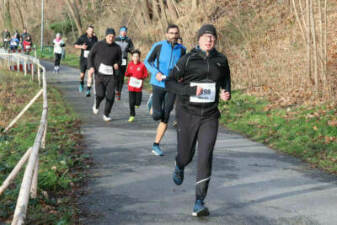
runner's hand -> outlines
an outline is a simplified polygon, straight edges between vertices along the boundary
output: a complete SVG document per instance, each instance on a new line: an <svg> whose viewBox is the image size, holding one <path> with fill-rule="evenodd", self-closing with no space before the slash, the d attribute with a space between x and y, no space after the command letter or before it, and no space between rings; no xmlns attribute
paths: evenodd
<svg viewBox="0 0 337 225"><path fill-rule="evenodd" d="M119 68L118 64L114 64L114 69L116 70L120 69Z"/></svg>
<svg viewBox="0 0 337 225"><path fill-rule="evenodd" d="M203 90L203 88L202 88L198 86L197 85L196 96L197 96L201 95Z"/></svg>
<svg viewBox="0 0 337 225"><path fill-rule="evenodd" d="M220 94L220 98L224 101L226 101L230 100L231 97L230 93L225 91L226 90L221 90Z"/></svg>
<svg viewBox="0 0 337 225"><path fill-rule="evenodd" d="M85 44L83 44L82 47L83 50L86 50L88 46Z"/></svg>
<svg viewBox="0 0 337 225"><path fill-rule="evenodd" d="M163 74L159 72L156 74L156 78L158 81L162 81L163 79Z"/></svg>

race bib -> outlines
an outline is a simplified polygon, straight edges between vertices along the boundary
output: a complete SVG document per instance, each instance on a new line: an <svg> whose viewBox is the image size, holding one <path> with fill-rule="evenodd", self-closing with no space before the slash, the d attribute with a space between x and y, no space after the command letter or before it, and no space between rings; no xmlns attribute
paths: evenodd
<svg viewBox="0 0 337 225"><path fill-rule="evenodd" d="M122 59L122 64L120 65L124 66L127 65L127 60L126 59Z"/></svg>
<svg viewBox="0 0 337 225"><path fill-rule="evenodd" d="M30 49L32 47L28 45L27 47L26 45L26 49Z"/></svg>
<svg viewBox="0 0 337 225"><path fill-rule="evenodd" d="M17 42L13 41L12 40L11 45L16 46L17 46Z"/></svg>
<svg viewBox="0 0 337 225"><path fill-rule="evenodd" d="M190 102L193 103L210 103L215 101L216 89L216 85L213 81L213 83L199 83L191 82L190 85L191 87L195 86L199 86L203 89L201 94L198 96L190 96Z"/></svg>
<svg viewBox="0 0 337 225"><path fill-rule="evenodd" d="M84 50L84 52L83 57L86 58L88 57L90 51L88 50Z"/></svg>
<svg viewBox="0 0 337 225"><path fill-rule="evenodd" d="M111 66L106 65L102 63L101 63L99 67L98 72L104 75L113 75L113 67Z"/></svg>
<svg viewBox="0 0 337 225"><path fill-rule="evenodd" d="M142 85L142 80L138 79L134 77L130 77L129 86L136 88L140 88Z"/></svg>

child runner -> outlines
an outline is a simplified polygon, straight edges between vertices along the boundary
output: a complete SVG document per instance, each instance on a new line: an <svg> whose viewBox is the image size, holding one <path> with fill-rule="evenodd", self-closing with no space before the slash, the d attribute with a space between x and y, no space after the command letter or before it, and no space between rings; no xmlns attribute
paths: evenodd
<svg viewBox="0 0 337 225"><path fill-rule="evenodd" d="M125 74L126 77L130 77L129 78L128 84L129 96L130 116L128 122L133 122L135 118L135 107L139 107L141 103L142 98L142 94L143 80L148 76L146 67L145 66L141 61L140 63L140 56L141 54L139 50L135 50L133 51L132 52L132 60L128 65L127 70Z"/></svg>

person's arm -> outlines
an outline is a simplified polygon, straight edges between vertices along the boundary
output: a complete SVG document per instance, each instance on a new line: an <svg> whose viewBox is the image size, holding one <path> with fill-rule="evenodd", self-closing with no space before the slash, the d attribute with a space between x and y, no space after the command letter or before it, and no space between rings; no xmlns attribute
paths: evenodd
<svg viewBox="0 0 337 225"><path fill-rule="evenodd" d="M182 83L184 75L185 75L185 69L186 61L188 56L186 54L184 57L180 58L180 59L175 66L168 77L165 82L166 87L168 91L174 93L178 95L183 95L192 96L196 95L197 91L197 86L191 87L189 85L185 85Z"/></svg>
<svg viewBox="0 0 337 225"><path fill-rule="evenodd" d="M94 59L97 51L98 45L97 43L96 43L91 50L88 56L88 67L89 69L94 68Z"/></svg>
<svg viewBox="0 0 337 225"><path fill-rule="evenodd" d="M84 43L84 41L82 37L82 36L74 43L74 47L78 49L86 49L87 47Z"/></svg>
<svg viewBox="0 0 337 225"><path fill-rule="evenodd" d="M147 55L145 61L144 59L144 63L148 71L154 76L156 76L156 74L160 72L156 66L155 67L154 63L157 57L157 55L159 56L161 49L161 44L157 44L153 45L150 51Z"/></svg>
<svg viewBox="0 0 337 225"><path fill-rule="evenodd" d="M227 59L225 59L225 63L224 76L222 80L221 79L220 88L221 86L222 90L220 90L220 97L223 101L227 101L231 99L231 82L230 71Z"/></svg>
<svg viewBox="0 0 337 225"><path fill-rule="evenodd" d="M129 44L127 52L131 53L134 49L134 45L131 39L129 39Z"/></svg>
<svg viewBox="0 0 337 225"><path fill-rule="evenodd" d="M148 76L148 72L144 64L143 69L143 79L146 79Z"/></svg>
<svg viewBox="0 0 337 225"><path fill-rule="evenodd" d="M125 75L127 77L131 76L130 65L130 63L129 63L126 70Z"/></svg>
<svg viewBox="0 0 337 225"><path fill-rule="evenodd" d="M225 63L224 68L225 66L224 72L224 76L220 84L221 85L219 86L227 92L231 93L231 83L230 70L227 59L226 58Z"/></svg>
<svg viewBox="0 0 337 225"><path fill-rule="evenodd" d="M122 52L120 47L118 47L120 46L116 44L117 46L117 59L115 59L114 63L113 61L114 67L115 70L119 70L120 66L122 63Z"/></svg>

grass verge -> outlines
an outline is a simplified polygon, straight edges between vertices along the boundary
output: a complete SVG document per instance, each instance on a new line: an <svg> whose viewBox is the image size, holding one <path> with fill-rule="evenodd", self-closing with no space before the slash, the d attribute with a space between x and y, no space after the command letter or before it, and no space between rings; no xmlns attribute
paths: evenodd
<svg viewBox="0 0 337 225"><path fill-rule="evenodd" d="M256 141L266 144L273 148L300 158L310 163L315 167L318 167L332 173L337 173L337 110L336 106L327 104L320 106L301 106L281 108L270 108L268 102L255 97L246 95L238 91L232 92L232 100L226 103L222 102L219 107L222 112L221 122L230 129L245 135Z"/></svg>
<svg viewBox="0 0 337 225"><path fill-rule="evenodd" d="M78 212L75 204L76 190L79 186L84 176L83 169L87 167L86 161L90 156L84 155L79 147L79 142L81 138L79 131L79 121L75 113L64 102L60 92L49 85L48 90L49 111L48 112L48 130L46 142L46 149L40 149L39 168L38 193L38 198L30 201L27 213L26 224L42 225L51 224L76 224ZM40 98L27 112L15 127L11 129L9 133L5 135L0 132L0 183L2 183L28 148L32 146L40 121L42 109L42 99ZM1 71L1 89L11 94L10 104L1 104L1 115L6 114L8 118L14 116L30 99L34 93L38 92L39 87L21 74L10 73ZM20 174L0 198L0 221L9 222L14 212L19 190L23 175L23 170ZM19 85L13 88L13 83L18 83ZM9 105L15 105L15 107L9 107ZM1 123L11 122L8 120Z"/></svg>

